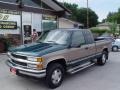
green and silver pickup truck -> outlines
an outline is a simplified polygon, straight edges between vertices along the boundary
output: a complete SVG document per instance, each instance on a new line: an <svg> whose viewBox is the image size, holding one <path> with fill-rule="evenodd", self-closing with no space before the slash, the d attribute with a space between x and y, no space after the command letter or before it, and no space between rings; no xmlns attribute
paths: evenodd
<svg viewBox="0 0 120 90"><path fill-rule="evenodd" d="M91 34L90 30L82 29L59 29L57 30L53 30L43 34L35 43L30 44L22 45L18 47L10 49L8 53L8 57L7 64L10 68L10 71L15 74L18 75L25 75L39 78L43 78L45 77L47 85L51 88L55 88L61 85L62 82L66 73L73 74L79 71L91 66L95 64L101 65L105 65L106 61L107 63L109 53L111 49L111 43L110 41L102 40L94 41L93 35Z"/></svg>

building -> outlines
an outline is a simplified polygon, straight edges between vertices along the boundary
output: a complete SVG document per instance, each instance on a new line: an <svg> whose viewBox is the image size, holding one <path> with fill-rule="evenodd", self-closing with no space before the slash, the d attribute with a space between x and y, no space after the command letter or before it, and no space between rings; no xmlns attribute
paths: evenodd
<svg viewBox="0 0 120 90"><path fill-rule="evenodd" d="M102 24L98 24L96 27L100 29L105 29L109 30L110 28L110 24L106 23L100 23Z"/></svg>
<svg viewBox="0 0 120 90"><path fill-rule="evenodd" d="M82 24L77 22L64 18L59 18L59 28L83 28L85 26Z"/></svg>
<svg viewBox="0 0 120 90"><path fill-rule="evenodd" d="M104 23L99 24L95 27L99 29L103 29L110 30L112 28L113 24L114 23L106 22ZM116 27L117 31L119 31L120 29L120 24L117 24Z"/></svg>
<svg viewBox="0 0 120 90"><path fill-rule="evenodd" d="M4 38L8 39L9 42L13 45L18 45L26 43L26 41L31 42L31 35L33 32L33 28L34 30L35 28L39 35L42 31L46 31L58 28L58 23L59 17L64 17L66 15L70 15L71 12L55 0L0 0L0 38Z"/></svg>

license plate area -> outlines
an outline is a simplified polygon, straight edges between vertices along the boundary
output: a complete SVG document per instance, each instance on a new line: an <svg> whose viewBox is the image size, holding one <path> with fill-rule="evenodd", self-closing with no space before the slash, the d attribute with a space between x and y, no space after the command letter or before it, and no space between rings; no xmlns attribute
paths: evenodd
<svg viewBox="0 0 120 90"><path fill-rule="evenodd" d="M10 68L10 72L16 75L17 70L14 68Z"/></svg>

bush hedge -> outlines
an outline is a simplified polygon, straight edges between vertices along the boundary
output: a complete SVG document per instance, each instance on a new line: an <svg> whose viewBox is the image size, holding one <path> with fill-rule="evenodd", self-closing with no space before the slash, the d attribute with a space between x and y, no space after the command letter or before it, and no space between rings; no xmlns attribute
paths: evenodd
<svg viewBox="0 0 120 90"><path fill-rule="evenodd" d="M93 28L92 27L91 32L96 34L101 35L107 32L108 33L110 33L110 31L106 29L103 29Z"/></svg>

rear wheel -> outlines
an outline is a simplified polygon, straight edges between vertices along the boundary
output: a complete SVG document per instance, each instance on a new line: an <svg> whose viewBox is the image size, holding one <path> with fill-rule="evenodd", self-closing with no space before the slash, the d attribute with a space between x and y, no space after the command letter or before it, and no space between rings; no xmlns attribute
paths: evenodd
<svg viewBox="0 0 120 90"><path fill-rule="evenodd" d="M107 60L108 60L108 52L107 51L103 51L101 57L97 58L97 64L100 65L105 65Z"/></svg>
<svg viewBox="0 0 120 90"><path fill-rule="evenodd" d="M59 87L61 84L63 80L64 74L64 69L62 65L58 63L54 63L50 65L49 65L47 70L46 81L49 87L53 89Z"/></svg>

